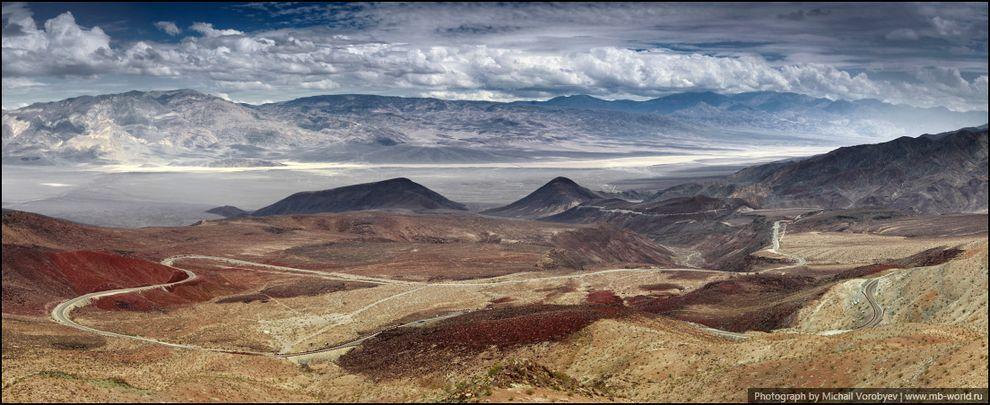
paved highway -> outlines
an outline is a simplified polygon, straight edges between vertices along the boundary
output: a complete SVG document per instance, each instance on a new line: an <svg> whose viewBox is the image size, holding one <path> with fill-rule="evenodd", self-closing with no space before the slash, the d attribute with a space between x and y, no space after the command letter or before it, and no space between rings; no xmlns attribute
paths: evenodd
<svg viewBox="0 0 990 405"><path fill-rule="evenodd" d="M871 317L864 324L857 327L855 329L877 326L883 320L884 311L883 307L876 301L876 290L878 286L879 279L874 278L866 280L861 289L861 293L865 298L872 310ZM771 246L768 250L773 253L785 256L794 260L794 264L772 269L770 270L780 270L806 265L806 260L801 257L786 253L780 251L780 244L785 234L787 221L775 221L773 225L772 241Z"/></svg>
<svg viewBox="0 0 990 405"><path fill-rule="evenodd" d="M103 336L125 338L177 348L186 349L197 349L217 352L239 354L267 355L267 353L208 348L192 345L168 342L146 337L121 334L97 329L79 324L71 318L71 311L86 306L98 299L116 295L146 291L160 288L166 290L171 287L193 281L198 277L194 272L177 268L188 276L181 281L139 287L127 288L103 291L86 294L63 302L54 307L51 313L52 319L57 323L77 329Z"/></svg>
<svg viewBox="0 0 990 405"><path fill-rule="evenodd" d="M864 296L871 307L872 311L871 318L867 320L867 321L856 329L876 326L883 320L884 310L876 300L876 290L878 286L879 279L875 278L874 279L870 279L865 282L862 287L861 292Z"/></svg>

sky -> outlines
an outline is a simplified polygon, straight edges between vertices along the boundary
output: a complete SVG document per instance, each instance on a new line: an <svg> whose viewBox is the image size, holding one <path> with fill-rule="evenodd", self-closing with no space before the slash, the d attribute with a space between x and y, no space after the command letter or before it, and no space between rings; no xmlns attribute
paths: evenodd
<svg viewBox="0 0 990 405"><path fill-rule="evenodd" d="M943 107L958 111L987 111L987 3L770 4L548 3L411 4L229 3L3 3L3 8L2 65L3 109L18 108L35 102L135 90L194 89L240 102L263 103L314 95L350 93L504 101L584 94L610 99L648 99L679 92L702 91L733 93L752 91L784 91L834 99L873 99L922 107Z"/></svg>

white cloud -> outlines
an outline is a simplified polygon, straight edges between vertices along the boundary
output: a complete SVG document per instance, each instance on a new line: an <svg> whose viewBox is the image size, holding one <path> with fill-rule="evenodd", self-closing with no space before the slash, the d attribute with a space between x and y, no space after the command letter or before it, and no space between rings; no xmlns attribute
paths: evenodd
<svg viewBox="0 0 990 405"><path fill-rule="evenodd" d="M493 8L489 14L464 14L461 5L445 8L390 10L374 33L335 32L321 26L248 33L199 21L188 28L194 33L172 44L141 41L114 43L99 27L81 28L69 12L52 19L39 29L27 9L4 5L3 69L5 89L9 79L29 80L33 77L107 75L120 74L172 78L178 83L206 83L217 92L257 99L309 91L332 91L495 100L506 100L584 93L605 97L653 97L676 91L712 90L721 92L788 91L816 96L851 99L870 98L921 106L944 106L958 110L987 109L986 74L964 76L958 67L933 68L920 63L909 67L910 81L881 80L871 73L850 73L847 60L827 53L832 39L811 35L802 38L809 46L770 44L764 49L785 55L776 61L752 52L733 51L731 42L723 52L672 51L660 43L633 47L624 41L602 40L624 28L623 35L666 35L666 30L681 31L679 27L640 27L648 18L665 19L666 8L651 6L643 10L627 7L576 7L572 9L538 6L524 15L516 8ZM913 29L884 27L874 35L880 40L917 40L938 32L966 36L968 31L951 31L966 16L933 17L928 28ZM681 25L709 24L711 15L680 10ZM836 12L822 15L809 14L795 27L816 25L816 18L835 18ZM737 41L765 41L748 31L740 31ZM160 21L154 25L169 34L172 27L182 34L174 23ZM693 41L715 41L698 29ZM723 25L750 25L751 21L723 20ZM493 15L513 24L491 25ZM786 27L789 21L772 17L775 23Z"/></svg>
<svg viewBox="0 0 990 405"><path fill-rule="evenodd" d="M13 25L18 28L16 34L2 36L3 75L29 76L74 74L83 75L94 74L105 70L114 58L110 45L110 37L98 27L87 29L79 26L71 13L67 12L45 22L43 29L39 29L30 17L10 20L5 27Z"/></svg>
<svg viewBox="0 0 990 405"><path fill-rule="evenodd" d="M307 81L303 81L300 86L307 89L326 90L332 90L340 88L340 84L332 80L328 79L319 79L321 80Z"/></svg>
<svg viewBox="0 0 990 405"><path fill-rule="evenodd" d="M516 101L518 97L500 92L484 90L479 90L475 91L467 91L455 92L449 91L429 91L418 94L421 97L425 97L449 100L469 100L488 101L501 102Z"/></svg>
<svg viewBox="0 0 990 405"><path fill-rule="evenodd" d="M247 81L225 80L220 80L215 83L221 88L231 90L270 90L273 88L270 84L255 80L256 81Z"/></svg>
<svg viewBox="0 0 990 405"><path fill-rule="evenodd" d="M31 79L14 77L15 78L2 78L2 89L16 89L45 86L45 84Z"/></svg>
<svg viewBox="0 0 990 405"><path fill-rule="evenodd" d="M231 36L238 35L243 35L244 33L240 31L231 29L225 29L219 30L214 28L212 24L208 23L200 22L196 22L190 26L190 29L200 33L207 37Z"/></svg>
<svg viewBox="0 0 990 405"><path fill-rule="evenodd" d="M911 41L918 40L920 37L918 33L915 30L906 28L900 28L892 31L885 35L885 38L891 40L906 40Z"/></svg>
<svg viewBox="0 0 990 405"><path fill-rule="evenodd" d="M964 27L958 22L938 16L934 16L931 20L932 24L936 31L940 36L949 37L959 36L964 34Z"/></svg>
<svg viewBox="0 0 990 405"><path fill-rule="evenodd" d="M182 31L174 22L168 21L159 21L154 23L155 27L171 36L175 36L181 33Z"/></svg>

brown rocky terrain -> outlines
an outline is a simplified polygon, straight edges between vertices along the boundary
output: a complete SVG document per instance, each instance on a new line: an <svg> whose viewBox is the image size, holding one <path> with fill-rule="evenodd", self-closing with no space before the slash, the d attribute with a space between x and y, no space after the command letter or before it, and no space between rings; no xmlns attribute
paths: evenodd
<svg viewBox="0 0 990 405"><path fill-rule="evenodd" d="M61 251L45 247L14 245L4 243L3 248L3 305L5 313L30 314L39 315L47 313L50 303L92 292L120 288L162 283L175 279L181 279L185 274L157 263L110 253L89 251Z"/></svg>
<svg viewBox="0 0 990 405"><path fill-rule="evenodd" d="M578 205L568 210L543 219L553 222L580 224L604 223L644 235L669 250L687 251L678 259L684 265L735 271L744 271L750 268L747 257L767 244L770 239L770 223L763 216L746 215L752 209L747 202L739 199L714 198L698 195L690 197L683 197L637 203L617 199L595 200Z"/></svg>
<svg viewBox="0 0 990 405"><path fill-rule="evenodd" d="M987 230L962 218L869 214L862 225L855 215L827 212L797 218L760 213L742 219L767 228L780 218L790 218L776 252L769 252L769 228L758 254L783 260L763 263L760 274L719 272L679 266L685 255L638 234L607 224L574 224L496 219L467 214L354 213L226 219L177 228L116 229L87 227L26 213L4 212L3 401L35 400L152 401L549 401L742 401L749 386L972 387L986 383ZM156 263L175 254L199 254L205 257L178 260L171 265L197 273L198 279L171 287L106 297L73 313L74 319L87 327L193 347L177 348L113 336L96 335L51 322L45 311L14 311L7 308L44 308L79 293L69 283L55 294L7 294L8 277L21 277L15 286L38 286L22 274L39 268L80 269L95 275L134 271ZM875 300L885 310L874 326L862 327L873 312L862 297L865 286L876 281ZM242 354L212 352L196 348L232 349ZM336 279L329 273L376 279ZM308 353L287 359L274 353ZM747 214L740 212L722 220L735 221ZM239 259L244 262L226 262L208 257ZM78 268L81 257L93 266ZM19 295L33 300L7 301Z"/></svg>
<svg viewBox="0 0 990 405"><path fill-rule="evenodd" d="M362 213L313 216L288 216L210 221L187 227L173 228L115 229L85 226L25 212L3 211L4 247L3 251L4 303L7 312L43 314L57 301L94 291L167 282L182 273L156 262L174 254L211 254L222 251L224 257L242 258L265 263L413 280L445 280L478 278L552 269L559 271L590 270L605 268L668 265L672 263L668 252L637 235L614 228L588 228L468 216ZM363 287L363 283L319 281L291 282L276 278L266 282L277 282L251 293L257 275L241 273L221 274L206 266L201 278L166 291L156 290L126 294L98 301L98 307L109 309L148 310L202 302L240 291L241 295L224 298L233 301L325 294Z"/></svg>

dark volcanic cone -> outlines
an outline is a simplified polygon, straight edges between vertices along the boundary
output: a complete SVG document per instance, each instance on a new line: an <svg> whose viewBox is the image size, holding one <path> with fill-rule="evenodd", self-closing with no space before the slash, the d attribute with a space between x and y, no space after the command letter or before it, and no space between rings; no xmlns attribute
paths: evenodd
<svg viewBox="0 0 990 405"><path fill-rule="evenodd" d="M449 200L441 195L425 187L406 178L396 178L378 182L353 185L328 190L296 193L271 205L255 211L252 215L259 216L353 211L381 209L434 210L444 209L457 210L466 210L466 206Z"/></svg>
<svg viewBox="0 0 990 405"><path fill-rule="evenodd" d="M484 211L483 214L506 217L525 218L539 218L554 215L567 210L582 203L603 198L598 194L581 186L566 177L557 177L527 196L509 205Z"/></svg>

